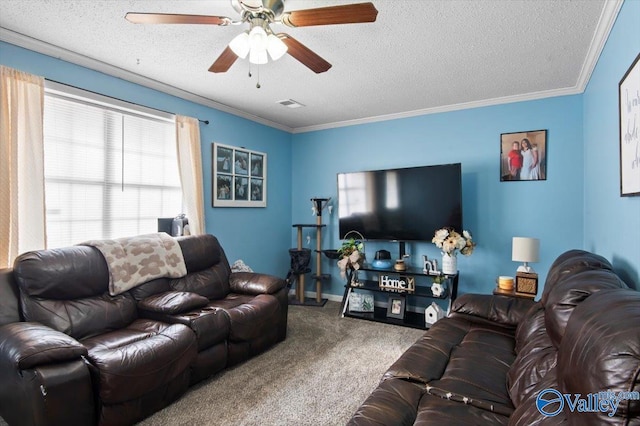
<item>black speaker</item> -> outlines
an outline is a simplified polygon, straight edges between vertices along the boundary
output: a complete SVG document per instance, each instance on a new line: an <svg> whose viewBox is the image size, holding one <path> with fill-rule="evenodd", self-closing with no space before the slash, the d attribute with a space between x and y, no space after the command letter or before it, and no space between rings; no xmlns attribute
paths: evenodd
<svg viewBox="0 0 640 426"><path fill-rule="evenodd" d="M171 231L173 218L159 218L157 219L158 223L158 232L164 232L172 236Z"/></svg>

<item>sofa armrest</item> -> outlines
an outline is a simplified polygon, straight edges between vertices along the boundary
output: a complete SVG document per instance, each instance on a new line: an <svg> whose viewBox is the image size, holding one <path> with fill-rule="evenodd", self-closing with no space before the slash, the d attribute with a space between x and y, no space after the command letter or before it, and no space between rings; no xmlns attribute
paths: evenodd
<svg viewBox="0 0 640 426"><path fill-rule="evenodd" d="M13 365L16 370L24 370L43 365L75 360L87 355L87 349L72 337L41 324L30 322L17 322L0 326L0 357L6 364Z"/></svg>
<svg viewBox="0 0 640 426"><path fill-rule="evenodd" d="M463 314L482 318L483 319L509 326L517 326L529 309L535 302L530 299L496 295L464 294L455 300L451 310L452 314Z"/></svg>
<svg viewBox="0 0 640 426"><path fill-rule="evenodd" d="M0 415L10 424L48 426L63 425L86 425L95 423L94 397L89 370L85 362L86 348L71 337L38 323L16 322L0 326L0 396Z"/></svg>
<svg viewBox="0 0 640 426"><path fill-rule="evenodd" d="M205 306L209 303L209 299L196 293L191 292L169 291L150 296L138 302L137 307L143 311L162 314L174 315L200 308Z"/></svg>
<svg viewBox="0 0 640 426"><path fill-rule="evenodd" d="M253 295L264 294L274 294L286 286L285 281L281 278L265 274L250 272L235 272L230 274L230 287L232 292L236 293Z"/></svg>

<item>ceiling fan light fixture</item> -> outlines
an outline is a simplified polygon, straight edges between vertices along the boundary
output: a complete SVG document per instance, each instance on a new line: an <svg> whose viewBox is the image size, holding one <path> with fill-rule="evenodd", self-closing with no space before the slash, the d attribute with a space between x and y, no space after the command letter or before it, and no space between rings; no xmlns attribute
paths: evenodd
<svg viewBox="0 0 640 426"><path fill-rule="evenodd" d="M243 59L247 56L250 50L249 35L246 31L237 36L230 42L229 47L237 56Z"/></svg>
<svg viewBox="0 0 640 426"><path fill-rule="evenodd" d="M257 49L251 48L249 55L249 59L250 63L260 65L265 64L268 62L267 51L266 49Z"/></svg>
<svg viewBox="0 0 640 426"><path fill-rule="evenodd" d="M260 26L254 26L249 33L249 43L251 51L258 50L262 51L267 49L268 40L267 34L265 30Z"/></svg>
<svg viewBox="0 0 640 426"><path fill-rule="evenodd" d="M287 52L288 48L287 46L280 38L273 34L270 34L267 38L267 50L272 60L275 61L279 59Z"/></svg>

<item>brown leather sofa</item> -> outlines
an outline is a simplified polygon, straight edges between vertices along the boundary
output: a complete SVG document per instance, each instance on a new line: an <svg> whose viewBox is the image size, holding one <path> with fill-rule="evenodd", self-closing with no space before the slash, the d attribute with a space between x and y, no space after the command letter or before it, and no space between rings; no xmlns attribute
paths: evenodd
<svg viewBox="0 0 640 426"><path fill-rule="evenodd" d="M187 275L176 279L161 278L152 280L118 296L108 294L108 271L103 255L95 247L79 246L25 253L15 260L14 269L0 270L0 415L11 425L119 425L132 424L169 404L181 396L191 384L263 351L286 336L288 301L286 284L281 278L255 273L232 273L224 251L213 235L181 237L178 241L186 263Z"/></svg>
<svg viewBox="0 0 640 426"><path fill-rule="evenodd" d="M612 425L640 425L640 292L628 288L614 272L606 259L586 251L572 250L561 255L550 268L541 299L537 302L504 296L464 295L456 300L449 316L439 321L397 360L384 375L379 385L351 418L348 425L545 425L549 424ZM604 402L609 394L599 394L608 390L621 397L615 409L607 402L594 405L595 397Z"/></svg>

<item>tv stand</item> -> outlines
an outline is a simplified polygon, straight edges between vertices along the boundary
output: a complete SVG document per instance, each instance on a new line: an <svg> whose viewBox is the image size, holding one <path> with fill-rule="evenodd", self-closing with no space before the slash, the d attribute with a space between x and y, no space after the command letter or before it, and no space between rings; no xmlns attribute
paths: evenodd
<svg viewBox="0 0 640 426"><path fill-rule="evenodd" d="M352 285L349 279L345 285L345 290L341 306L341 316L391 324L420 329L426 329L430 326L426 325L424 309L433 301L438 299L447 301L447 313L451 310L452 302L457 296L458 281L459 275L445 275L446 291L438 296L434 295L431 289L434 275L425 274L421 268L410 267L405 271L396 271L392 269L375 269L365 264L359 271L360 275L366 275L366 279L361 279L358 286ZM374 312L349 312L349 297L351 293L365 290L386 296L397 295L405 295L407 305L417 308L418 312L406 310L403 319L391 318L387 316L387 308L383 306L374 306ZM415 290L402 292L380 288L379 280L382 275L392 278L410 277L415 279Z"/></svg>

